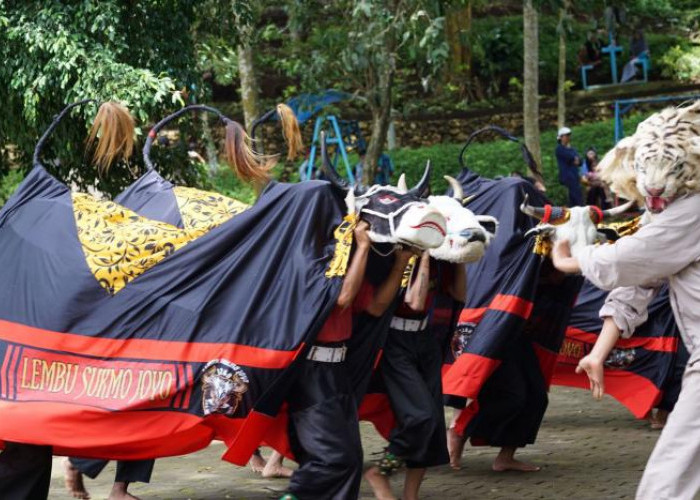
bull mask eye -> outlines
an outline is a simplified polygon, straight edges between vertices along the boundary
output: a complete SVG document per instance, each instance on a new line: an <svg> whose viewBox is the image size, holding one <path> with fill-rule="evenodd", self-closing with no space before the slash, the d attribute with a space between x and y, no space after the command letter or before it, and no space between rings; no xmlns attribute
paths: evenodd
<svg viewBox="0 0 700 500"><path fill-rule="evenodd" d="M680 173L684 166L684 163L682 162L680 162L673 167L672 172L675 173Z"/></svg>
<svg viewBox="0 0 700 500"><path fill-rule="evenodd" d="M399 199L392 195L386 194L387 195L383 195L378 198L378 201L385 205L387 205L395 203L399 201Z"/></svg>

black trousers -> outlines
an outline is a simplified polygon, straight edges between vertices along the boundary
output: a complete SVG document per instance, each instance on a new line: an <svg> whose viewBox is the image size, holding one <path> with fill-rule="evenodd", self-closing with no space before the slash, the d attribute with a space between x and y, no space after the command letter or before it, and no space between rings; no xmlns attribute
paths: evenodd
<svg viewBox="0 0 700 500"><path fill-rule="evenodd" d="M48 496L51 477L52 459L52 447L21 444L19 443L5 442L5 448L0 454L0 499L7 500L45 500Z"/></svg>
<svg viewBox="0 0 700 500"><path fill-rule="evenodd" d="M406 461L407 468L422 468L449 463L442 392L441 373L442 357L437 338L430 332L407 332L390 329L380 364L380 371L398 426L390 432L388 451Z"/></svg>
<svg viewBox="0 0 700 500"><path fill-rule="evenodd" d="M346 500L358 498L362 475L363 457L356 403L344 363L329 363L304 360L289 394L289 435L291 447L299 466L290 479L289 492L301 500L313 499L324 500Z"/></svg>
<svg viewBox="0 0 700 500"><path fill-rule="evenodd" d="M115 482L125 482L129 483L138 482L149 483L153 469L155 460L150 459L148 460L118 461L115 478ZM72 465L89 478L94 479L98 476L108 463L109 460L77 458L71 457L70 461Z"/></svg>
<svg viewBox="0 0 700 500"><path fill-rule="evenodd" d="M501 364L484 385L478 397L479 411L467 427L466 434L476 441L484 441L491 446L504 447L522 447L535 442L548 402L547 390L532 343L527 338L512 340Z"/></svg>

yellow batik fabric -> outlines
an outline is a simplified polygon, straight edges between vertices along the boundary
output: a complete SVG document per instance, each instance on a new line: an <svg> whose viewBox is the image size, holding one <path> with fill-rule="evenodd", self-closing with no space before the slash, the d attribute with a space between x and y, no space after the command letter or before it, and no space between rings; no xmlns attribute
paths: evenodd
<svg viewBox="0 0 700 500"><path fill-rule="evenodd" d="M184 228L197 236L204 234L235 216L250 208L250 205L214 192L209 192L187 187L177 186L172 189L177 202Z"/></svg>
<svg viewBox="0 0 700 500"><path fill-rule="evenodd" d="M248 205L221 195L190 188L176 187L174 191L183 221L184 229L162 222L143 217L128 209L113 202L100 200L83 193L73 193L73 207L79 239L89 268L102 287L111 294L115 294L131 281L183 246L249 208Z"/></svg>

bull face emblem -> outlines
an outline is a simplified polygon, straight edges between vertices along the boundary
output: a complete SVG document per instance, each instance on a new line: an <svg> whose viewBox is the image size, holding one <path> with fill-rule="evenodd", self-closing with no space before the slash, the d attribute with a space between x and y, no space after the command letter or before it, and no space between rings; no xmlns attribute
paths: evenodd
<svg viewBox="0 0 700 500"><path fill-rule="evenodd" d="M635 348L623 349L625 348L617 348L612 350L610 354L604 363L605 367L613 369L626 369L633 363L636 358L636 352Z"/></svg>
<svg viewBox="0 0 700 500"><path fill-rule="evenodd" d="M458 324L450 343L452 355L455 360L463 353L467 346L469 341L473 335L476 327L476 323L470 322Z"/></svg>
<svg viewBox="0 0 700 500"><path fill-rule="evenodd" d="M234 415L249 385L249 380L246 374L238 365L222 359L209 361L203 370L202 381L202 404L204 417L211 414L223 414L230 417Z"/></svg>

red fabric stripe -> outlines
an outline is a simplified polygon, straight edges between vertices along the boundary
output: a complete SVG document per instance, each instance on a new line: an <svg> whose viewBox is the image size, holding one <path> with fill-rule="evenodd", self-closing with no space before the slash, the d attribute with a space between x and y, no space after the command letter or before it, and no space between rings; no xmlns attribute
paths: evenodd
<svg viewBox="0 0 700 500"><path fill-rule="evenodd" d="M15 387L15 382L17 370L17 366L19 362L20 356L22 349L21 347L17 347L13 350L10 363L10 367L7 379L7 398L16 398Z"/></svg>
<svg viewBox="0 0 700 500"><path fill-rule="evenodd" d="M252 410L241 426L233 439L225 439L228 449L221 458L225 460L244 467L253 453L263 440L270 426L275 422L275 418Z"/></svg>
<svg viewBox="0 0 700 500"><path fill-rule="evenodd" d="M487 308L465 308L460 312L459 323L465 323L470 322L477 323L482 319L487 310L494 310L506 312L526 319L530 317L534 305L531 301L523 299L515 295L497 294L492 300Z"/></svg>
<svg viewBox="0 0 700 500"><path fill-rule="evenodd" d="M9 397L9 392L5 375L9 361L12 355L14 349L14 345L8 345L4 359L2 365L0 369L0 397Z"/></svg>
<svg viewBox="0 0 700 500"><path fill-rule="evenodd" d="M544 216L541 221L544 224L550 223L549 222L552 212L552 205L548 204L546 204L544 208Z"/></svg>
<svg viewBox="0 0 700 500"><path fill-rule="evenodd" d="M663 394L656 385L647 378L629 371L621 370L610 370L606 369L604 373L605 392L613 397L626 407L635 417L640 419L645 418L649 411L655 407ZM573 387L585 389L590 389L590 384L588 378L585 374L575 374L576 365L558 363L552 381L554 385Z"/></svg>
<svg viewBox="0 0 700 500"><path fill-rule="evenodd" d="M113 339L49 331L16 323L0 320L0 340L19 343L45 349L71 352L102 357L161 360L165 357L170 361L197 362L207 362L215 358L224 357L232 362L246 366L273 369L286 368L303 347L303 343L296 351L275 350L230 343L197 343L143 339Z"/></svg>
<svg viewBox="0 0 700 500"><path fill-rule="evenodd" d="M454 425L452 428L456 434L464 438L467 426L474 417L478 413L479 409L478 401L474 400L469 406L465 408L460 411L457 417L454 421Z"/></svg>
<svg viewBox="0 0 700 500"><path fill-rule="evenodd" d="M476 323L480 322L488 308L464 308L460 313L458 323Z"/></svg>
<svg viewBox="0 0 700 500"><path fill-rule="evenodd" d="M533 343L534 349L538 359L543 377L548 390L551 384L552 378L556 368L558 358L558 354L547 349L537 343Z"/></svg>
<svg viewBox="0 0 700 500"><path fill-rule="evenodd" d="M483 384L501 363L501 361L470 353L464 353L457 358L443 377L443 393L460 397L476 399Z"/></svg>
<svg viewBox="0 0 700 500"><path fill-rule="evenodd" d="M633 337L626 339L619 339L616 343L616 347L624 348L641 347L647 350L663 352L676 352L678 345L678 338L674 337ZM594 344L598 338L598 335L591 333L572 327L568 327L566 331L566 336L583 342Z"/></svg>
<svg viewBox="0 0 700 500"><path fill-rule="evenodd" d="M179 383L177 389L178 391L174 399L173 406L180 409L186 386L187 385L185 376L184 365L178 363L177 367L177 371L179 379Z"/></svg>
<svg viewBox="0 0 700 500"><path fill-rule="evenodd" d="M365 394L358 411L360 420L370 421L375 427L379 434L388 440L390 432L396 425L396 419L392 409L387 395L378 393Z"/></svg>
<svg viewBox="0 0 700 500"><path fill-rule="evenodd" d="M63 455L115 459L145 459L157 456L174 456L193 452L206 447L215 436L214 430L200 417L183 412L159 411L114 412L81 405L78 410L74 404L47 402L32 403L28 402L0 401L0 439L42 445L53 445L55 455ZM227 419L228 425L235 425L235 419Z"/></svg>
<svg viewBox="0 0 700 500"><path fill-rule="evenodd" d="M534 305L531 301L523 299L517 296L511 295L498 294L492 301L489 308L506 312L519 316L525 319L529 318Z"/></svg>

